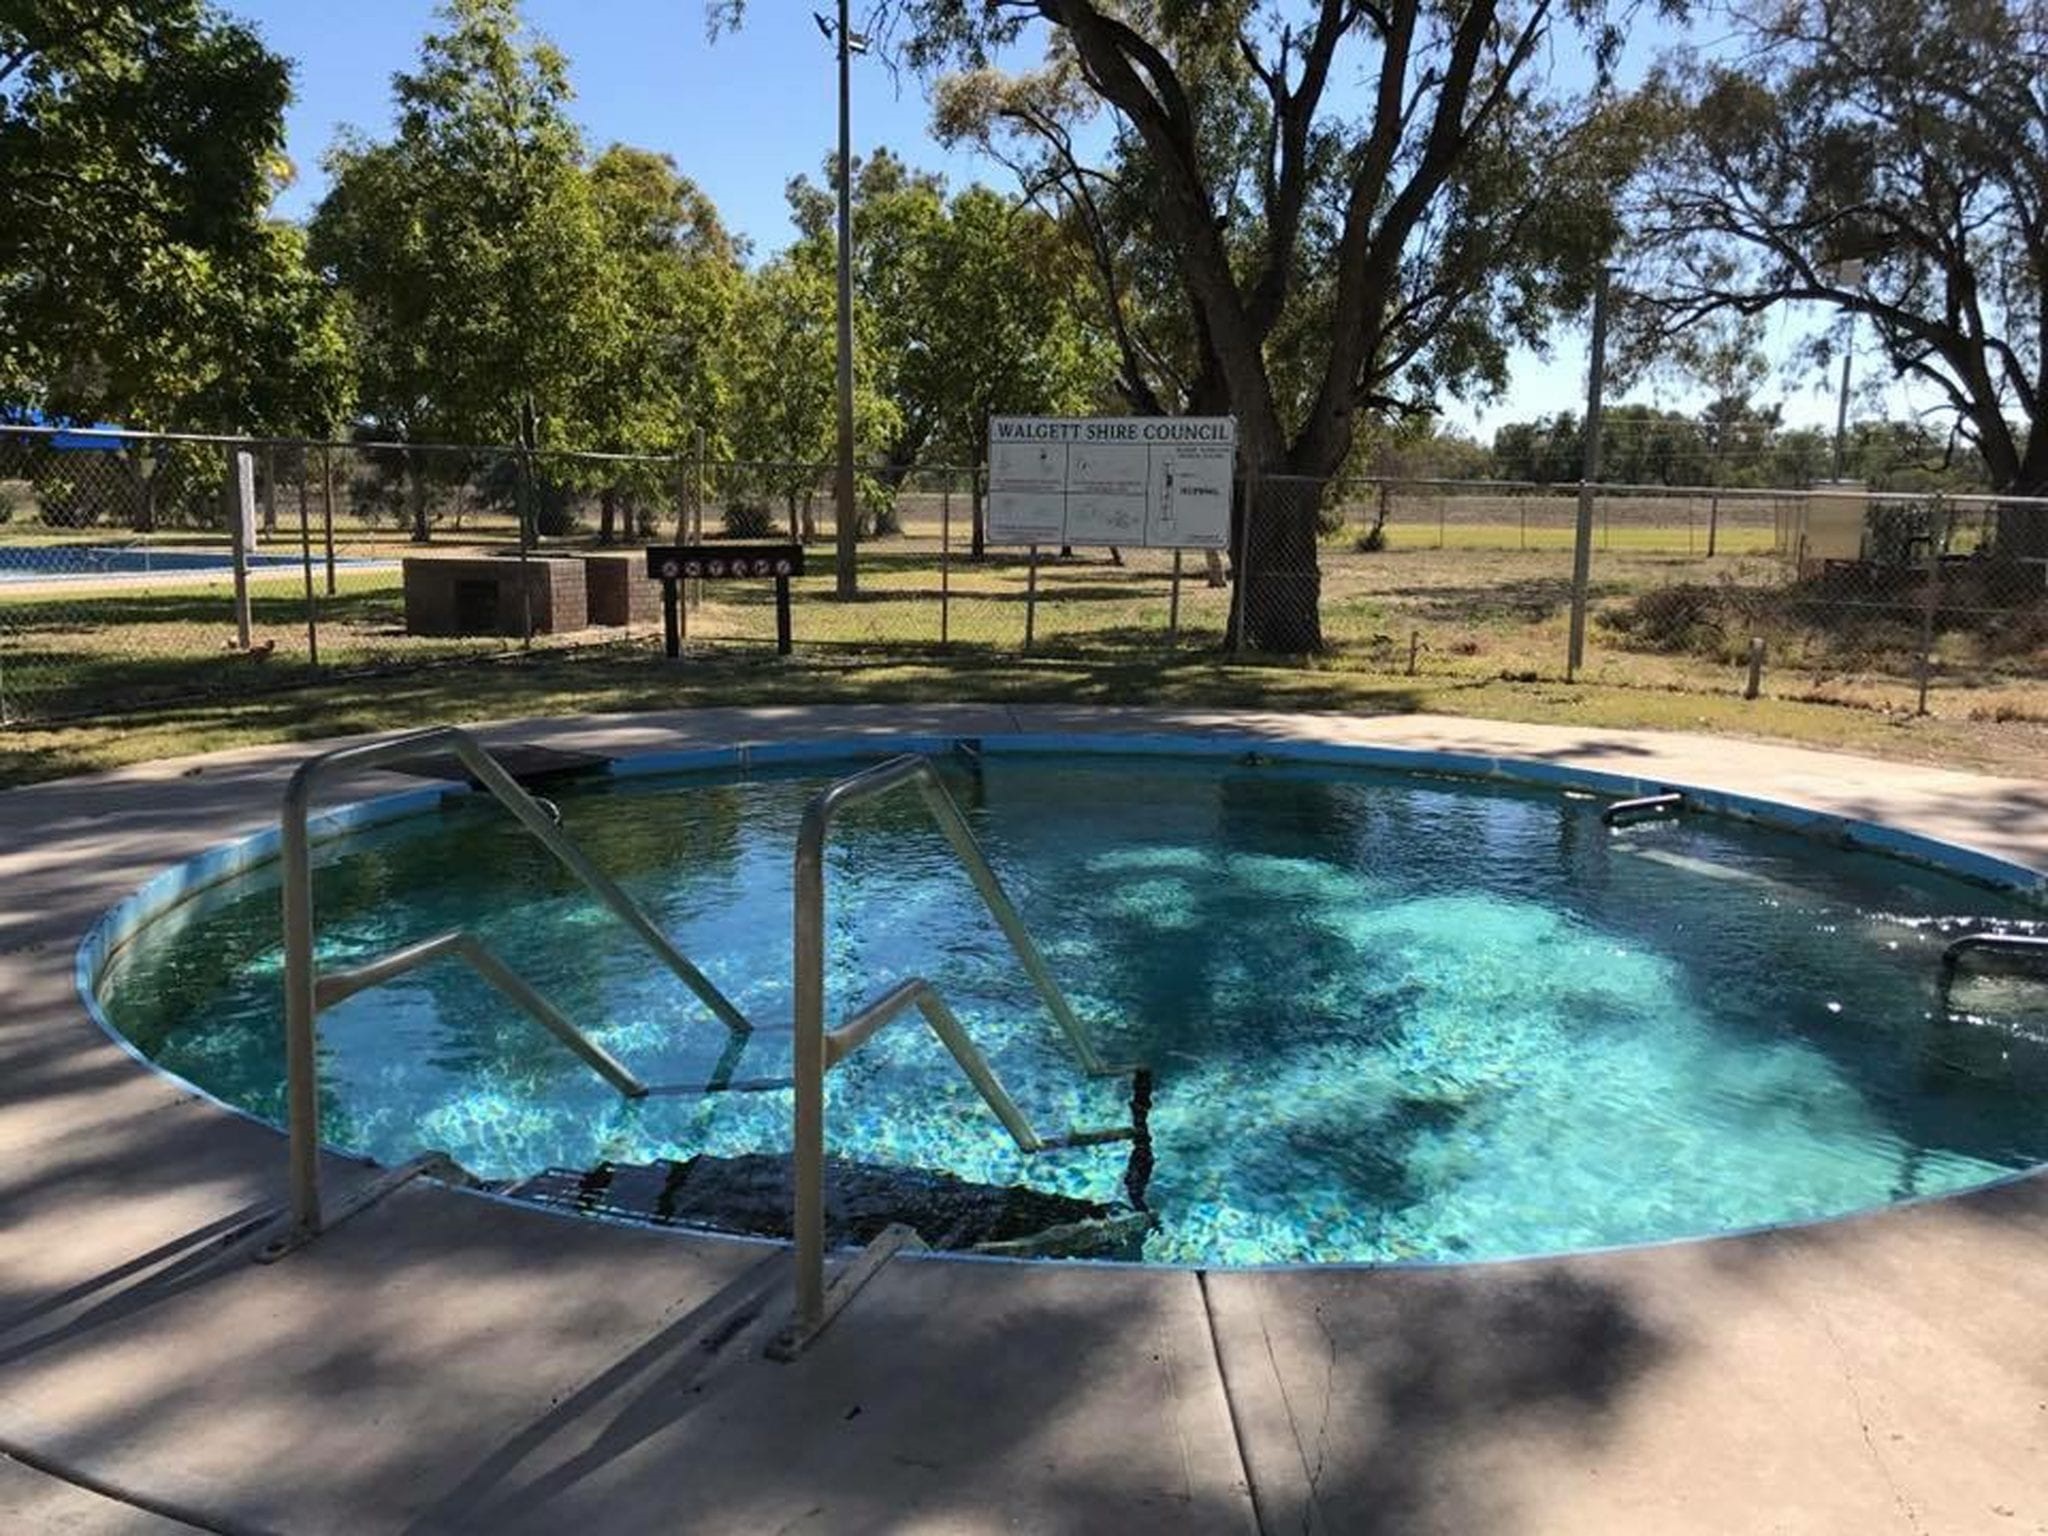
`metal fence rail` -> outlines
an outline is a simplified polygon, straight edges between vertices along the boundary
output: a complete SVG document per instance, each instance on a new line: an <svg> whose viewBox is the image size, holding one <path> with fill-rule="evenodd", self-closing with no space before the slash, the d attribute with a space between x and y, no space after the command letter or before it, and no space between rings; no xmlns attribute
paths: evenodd
<svg viewBox="0 0 2048 1536"><path fill-rule="evenodd" d="M535 562L579 563L653 540L830 536L830 466L717 463L696 455L577 454L505 448L75 433L0 427L0 723L31 724L303 684L340 672L475 661L539 647L654 644L660 631L651 588L616 613L575 616L515 603L505 622L462 634L424 633L406 599L405 561L458 555L523 562L522 595ZM826 564L797 581L797 650L970 663L1012 654L1116 668L1234 657L1320 640L1319 664L1421 681L1551 680L1565 677L1578 486L1390 474L1240 482L1230 555L1168 550L1000 546L984 537L981 485L973 469L935 467L863 476L859 599L839 600ZM1786 489L1741 482L1766 465L1720 461L1723 486L1595 485L1582 682L1680 692L1742 692L1753 647L1762 649L1761 695L1981 720L2048 720L2048 501L1939 490ZM768 652L776 630L770 589L729 581L693 585L682 618L691 654ZM236 559L240 455L248 455L254 540Z"/></svg>

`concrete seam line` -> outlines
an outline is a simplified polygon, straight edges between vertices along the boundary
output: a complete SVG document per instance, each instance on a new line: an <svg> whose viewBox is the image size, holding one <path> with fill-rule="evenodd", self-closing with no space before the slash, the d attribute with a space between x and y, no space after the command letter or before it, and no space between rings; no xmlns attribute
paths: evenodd
<svg viewBox="0 0 2048 1536"><path fill-rule="evenodd" d="M67 1464L63 1458L36 1451L10 1437L0 1436L0 1454L53 1478L116 1502L215 1536L276 1536L267 1529L205 1514L178 1501L142 1493L118 1479L102 1477Z"/></svg>
<svg viewBox="0 0 2048 1536"><path fill-rule="evenodd" d="M1244 1430L1237 1413L1230 1381L1216 1330L1207 1268L1195 1270L1195 1278L1202 1305L1205 1332L1217 1374L1231 1431L1240 1474L1248 1497L1255 1531L1261 1536L1270 1536L1258 1485L1254 1478Z"/></svg>

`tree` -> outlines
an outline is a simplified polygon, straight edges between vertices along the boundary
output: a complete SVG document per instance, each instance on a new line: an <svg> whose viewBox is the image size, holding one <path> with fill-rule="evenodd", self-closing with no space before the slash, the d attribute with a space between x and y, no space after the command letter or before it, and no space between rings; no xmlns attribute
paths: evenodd
<svg viewBox="0 0 2048 1536"><path fill-rule="evenodd" d="M950 463L982 464L991 417L1006 413L1054 413L1084 410L1105 394L1113 363L1084 320L1073 294L1085 281L1073 245L1055 221L1036 209L977 185L948 198L941 177L911 171L885 148L857 165L854 184L855 292L871 321L873 378L895 407L897 425L883 449L882 477L894 483L931 451ZM823 271L831 262L831 196L801 177L788 187L793 216L803 234L798 259ZM979 479L973 490L973 553L980 557L985 534Z"/></svg>
<svg viewBox="0 0 2048 1536"><path fill-rule="evenodd" d="M663 155L615 143L596 159L589 172L606 260L602 280L625 322L606 331L611 347L592 358L592 370L571 397L569 434L604 451L671 454L694 428L706 453L722 455L730 448L722 433L729 407L722 338L731 322L742 279L738 249L710 200ZM600 542L614 541L621 497L647 505L663 494L659 465L612 463L599 470Z"/></svg>
<svg viewBox="0 0 2048 1536"><path fill-rule="evenodd" d="M934 313L927 294L932 235L945 218L943 178L912 170L886 147L853 162L853 286L857 301L866 308L875 357L868 360L871 377L897 406L897 425L881 448L883 474L895 484L924 454L941 425L943 401L922 387L920 361L931 354ZM787 183L786 196L799 233L799 259L832 274L836 260L836 155L826 159L823 188L800 176Z"/></svg>
<svg viewBox="0 0 2048 1536"><path fill-rule="evenodd" d="M981 186L956 195L930 233L921 264L920 292L929 316L927 346L904 360L900 396L936 419L938 444L953 461L983 465L991 420L997 414L1060 414L1082 411L1103 394L1110 363L1098 341L1081 322L1071 298L1079 279L1073 251L1050 220ZM980 557L986 532L980 475L973 486L972 551Z"/></svg>
<svg viewBox="0 0 2048 1536"><path fill-rule="evenodd" d="M745 279L733 311L725 367L731 393L733 446L763 490L784 500L792 528L808 539L816 532L811 520L820 467L831 460L836 440L835 288L830 270L792 255L773 260ZM855 414L857 452L870 461L898 427L895 406L875 388L874 318L864 305L856 305Z"/></svg>
<svg viewBox="0 0 2048 1536"><path fill-rule="evenodd" d="M1719 314L1755 315L1788 302L1821 306L1873 329L1895 373L1938 391L1962 438L1980 455L1996 490L2048 494L2048 366L2042 291L2048 280L2048 11L1994 0L1798 0L1735 17L1734 63L1690 57L1657 82L1669 129L1637 196L1637 283L1662 334ZM2048 518L2011 512L2000 519L1999 547L2009 555L2048 556Z"/></svg>
<svg viewBox="0 0 2048 1536"><path fill-rule="evenodd" d="M1620 34L1597 24L1596 6L1540 0L1517 8L1492 0L1436 8L1416 0L1127 5L1101 0L902 0L913 63L970 67L974 111L955 94L941 106L956 128L1021 139L1033 185L1085 222L1117 191L1143 244L1169 257L1186 321L1185 397L1237 415L1241 468L1258 474L1267 494L1242 530L1243 640L1265 650L1320 649L1317 538L1319 483L1345 463L1360 418L1426 410L1441 390L1499 387L1512 344L1545 345L1553 317L1587 302L1593 270L1614 239L1613 199L1634 162L1633 116L1596 88L1582 97L1545 90L1539 62L1556 32L1587 25L1603 79ZM1050 28L1049 68L1021 84L985 68L995 50L1015 43L1032 21ZM1074 123L1098 105L1111 113L1111 153L1103 165L1084 159ZM1129 325L1113 325L1135 403L1142 405L1146 350ZM1096 252L1104 288L1119 290L1130 252L1114 245ZM1363 111L1331 82L1365 78ZM713 16L729 22L739 7L725 0Z"/></svg>
<svg viewBox="0 0 2048 1536"><path fill-rule="evenodd" d="M1575 413L1561 412L1546 420L1507 424L1496 430L1493 446L1496 475L1508 480L1544 484L1576 481L1583 472L1583 441L1579 418Z"/></svg>
<svg viewBox="0 0 2048 1536"><path fill-rule="evenodd" d="M311 221L314 256L352 300L358 343L360 413L378 434L406 442L492 442L524 435L522 417L528 402L539 414L542 441L558 441L574 416L578 388L622 347L626 324L593 188L566 105L571 95L565 59L549 43L525 39L516 0L449 0L440 13L445 29L425 37L418 68L393 80L398 132L385 144L347 134L327 158L331 187ZM428 538L424 456L411 454L414 538Z"/></svg>
<svg viewBox="0 0 2048 1536"><path fill-rule="evenodd" d="M196 0L37 0L0 7L0 266L0 396L62 416L111 417L158 428L315 432L329 429L345 405L345 336L329 293L308 273L300 233L265 216L274 188L290 174L281 152L290 68L249 30Z"/></svg>

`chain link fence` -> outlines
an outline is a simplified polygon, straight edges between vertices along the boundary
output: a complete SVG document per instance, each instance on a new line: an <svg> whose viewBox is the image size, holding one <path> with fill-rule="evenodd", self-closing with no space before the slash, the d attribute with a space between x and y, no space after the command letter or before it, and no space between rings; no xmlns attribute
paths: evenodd
<svg viewBox="0 0 2048 1536"><path fill-rule="evenodd" d="M337 672L471 661L547 646L660 645L659 589L644 572L644 543L804 539L808 569L793 585L797 651L885 661L1028 654L1118 663L1175 656L1248 659L1316 650L1315 665L1435 679L1541 681L1566 678L1580 492L1576 485L1389 476L1240 482L1229 551L994 546L983 537L981 482L971 468L862 473L857 597L836 596L831 468L477 447L277 442L0 428L0 722L46 722L308 681ZM1775 696L1984 720L2048 720L2048 502L1924 491L1731 487L1594 486L1583 681L1619 686L1736 694ZM773 653L777 632L772 581L686 582L681 616L685 654ZM245 468L251 536L237 553Z"/></svg>

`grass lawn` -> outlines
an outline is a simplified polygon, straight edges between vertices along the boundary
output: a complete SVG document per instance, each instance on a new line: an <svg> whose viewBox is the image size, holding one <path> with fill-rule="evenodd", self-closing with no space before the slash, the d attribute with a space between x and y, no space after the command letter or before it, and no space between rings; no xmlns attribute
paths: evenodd
<svg viewBox="0 0 2048 1536"><path fill-rule="evenodd" d="M1570 498L1396 496L1381 552L1358 551L1361 509L1322 549L1322 613L1331 654L1308 664L1235 664L1219 652L1233 591L1207 586L1201 557L1185 556L1176 600L1171 555L1131 550L1120 565L1099 549L1037 565L1020 549L965 561L965 498L950 504L950 561L942 561L936 498L909 499L906 533L863 545L860 598L834 599L829 547L817 545L796 596L796 658L769 655L775 621L767 583L709 583L688 621L692 655L676 667L654 654L654 635L598 631L537 641L533 657L503 639L432 640L406 636L397 570L340 569L334 595L315 571L320 668L310 665L303 573L272 569L251 577L254 657L235 653L231 583L222 576L0 589L0 703L14 723L0 733L0 782L17 783L153 756L446 720L715 704L961 699L1086 701L1381 711L1429 710L1523 720L1726 731L1974 767L2034 773L2048 743L2048 607L1993 632L1963 616L1938 628L1928 717L1916 717L1919 625L1911 610L1843 592L1789 620L1759 599L1787 589L1768 504L1725 504L1712 561L1704 557L1707 498L1672 503L1611 499L1597 520L1587 663L1575 685L1563 684L1570 590ZM1667 587L1714 598L1678 644L1617 628ZM344 528L337 553L394 560L410 548L390 529ZM1771 643L1761 700L1740 700L1748 636L1764 628ZM279 550L297 546L296 525L280 528Z"/></svg>
<svg viewBox="0 0 2048 1536"><path fill-rule="evenodd" d="M638 643L331 680L301 688L138 711L122 720L0 732L0 784L21 784L147 759L247 745L507 717L735 705L965 701L1176 705L1390 713L1422 711L1535 722L1720 732L1982 770L2034 775L2048 758L2048 728L2037 724L1955 721L1772 698L1747 703L1731 692L1705 695L1613 685L1385 674L1337 666L1232 665L1207 656L1101 658L974 656L917 661L815 653L788 658L716 650L671 664L650 644Z"/></svg>

